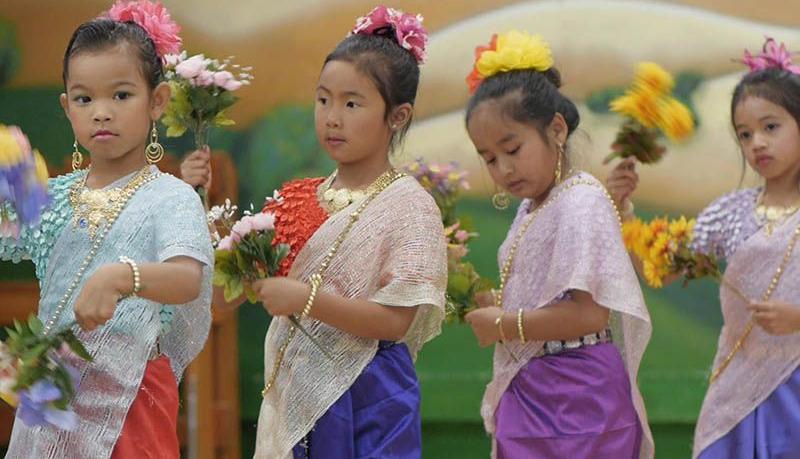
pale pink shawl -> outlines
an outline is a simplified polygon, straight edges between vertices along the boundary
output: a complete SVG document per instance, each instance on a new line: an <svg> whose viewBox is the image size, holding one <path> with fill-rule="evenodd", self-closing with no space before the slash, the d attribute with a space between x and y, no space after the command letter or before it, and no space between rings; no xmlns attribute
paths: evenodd
<svg viewBox="0 0 800 459"><path fill-rule="evenodd" d="M644 433L640 458L653 457L653 441L647 422L646 412L637 384L637 373L641 359L651 335L651 325L638 280L622 240L618 218L613 205L604 192L602 184L589 174L581 173L568 179L551 191L554 201L537 215L526 231L518 249L504 295L504 308L515 313L519 308L534 309L548 305L567 290L581 290L590 293L595 301L612 311L611 322L614 341L619 348L630 376L632 396ZM516 363L502 346L496 346L494 357L493 380L488 384L483 401L481 411L487 431L492 435L495 427L495 413L500 399L514 377L542 347L543 342L528 342L523 345L514 340L507 348L520 360ZM499 252L500 266L505 262L511 244L524 220L528 218L531 201L524 200ZM581 184L568 188L574 179L587 180L592 184Z"/></svg>
<svg viewBox="0 0 800 459"><path fill-rule="evenodd" d="M401 307L420 307L404 340L414 358L423 344L439 333L444 315L444 296L447 280L446 249L440 212L431 196L412 177L404 177L393 183L368 205L340 247L323 278L322 291L350 298L366 298L383 305ZM289 458L294 445L305 436L324 413L354 382L374 356L378 347L378 341L354 336L316 320L308 319L302 324L333 356L333 362L323 355L302 333L297 333L288 348L275 385L263 400L257 429L256 458ZM306 280L317 271L326 253L342 232L352 213L362 202L357 200L349 207L331 216L308 241L293 264L289 277ZM289 321L282 317L272 321L265 340L265 382L270 376L278 347L287 333Z"/></svg>
<svg viewBox="0 0 800 459"><path fill-rule="evenodd" d="M772 336L756 325L728 366L708 389L696 426L693 457L697 457L704 449L729 432L771 394L800 364L800 333L783 336ZM795 230L800 223L799 213L769 235L762 229L743 242L729 259L725 275L730 282L739 287L750 300L760 301L782 260ZM750 317L745 301L724 285L719 292L724 322L718 342L718 350L714 362L714 369L718 367L741 335ZM800 305L800 247L796 247L771 299Z"/></svg>

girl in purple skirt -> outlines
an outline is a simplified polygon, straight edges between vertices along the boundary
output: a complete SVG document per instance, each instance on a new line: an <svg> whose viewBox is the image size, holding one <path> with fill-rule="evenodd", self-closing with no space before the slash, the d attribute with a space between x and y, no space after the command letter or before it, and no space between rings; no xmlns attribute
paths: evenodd
<svg viewBox="0 0 800 459"><path fill-rule="evenodd" d="M494 37L489 47L478 47L474 72L467 78L474 92L467 107L466 125L470 137L496 185L505 190L492 198L496 206L508 205L506 192L523 199L498 257L501 274L499 289L490 297L479 299L484 306L466 316L482 346L499 343L495 349L493 378L487 388L481 409L487 430L493 437L493 457L511 459L556 458L629 459L653 456L653 444L635 377L652 329L636 275L621 239L619 215L603 185L589 174L571 169L569 139L580 123L576 106L559 91L560 79L547 44L540 37L513 31Z"/></svg>

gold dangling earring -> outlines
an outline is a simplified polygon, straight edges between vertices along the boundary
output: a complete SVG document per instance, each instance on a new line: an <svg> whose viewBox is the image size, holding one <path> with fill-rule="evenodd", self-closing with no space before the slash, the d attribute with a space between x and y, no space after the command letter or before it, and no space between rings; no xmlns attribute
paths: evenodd
<svg viewBox="0 0 800 459"><path fill-rule="evenodd" d="M77 140L76 138L73 144L72 161L71 163L73 171L81 169L83 161L83 156L79 149Z"/></svg>
<svg viewBox="0 0 800 459"><path fill-rule="evenodd" d="M508 208L510 204L510 196L504 191L499 191L494 194L491 199L492 205L498 210L504 210Z"/></svg>
<svg viewBox="0 0 800 459"><path fill-rule="evenodd" d="M158 163L162 159L164 155L164 149L162 145L158 142L158 132L156 126L155 121L153 121L151 133L151 142L147 146L145 151L146 155L146 162L151 165Z"/></svg>
<svg viewBox="0 0 800 459"><path fill-rule="evenodd" d="M561 144L557 144L557 163L555 171L555 185L560 184L562 179L562 167L564 152L564 146Z"/></svg>

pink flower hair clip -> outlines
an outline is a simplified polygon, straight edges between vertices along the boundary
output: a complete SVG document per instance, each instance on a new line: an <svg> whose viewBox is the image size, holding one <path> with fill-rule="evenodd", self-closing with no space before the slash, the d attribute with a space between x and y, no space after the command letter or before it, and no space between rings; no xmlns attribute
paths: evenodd
<svg viewBox="0 0 800 459"><path fill-rule="evenodd" d="M426 57L426 50L428 39L427 33L422 25L423 17L418 15L407 14L399 10L381 5L375 8L367 15L357 19L355 27L347 36L358 34L377 35L393 33L396 41L401 47L411 52L419 64L424 64Z"/></svg>
<svg viewBox="0 0 800 459"><path fill-rule="evenodd" d="M747 50L744 51L744 56L742 62L749 67L750 72L773 68L780 69L795 74L800 75L800 66L793 64L791 60L793 54L788 51L784 43L778 44L772 37L766 37L766 41L762 48L762 53L754 56Z"/></svg>
<svg viewBox="0 0 800 459"><path fill-rule="evenodd" d="M171 17L169 12L160 2L154 3L148 0L118 0L109 11L101 16L120 22L132 21L144 29L154 42L157 55L163 59L167 54L176 54L180 52L182 41L178 35L180 27Z"/></svg>

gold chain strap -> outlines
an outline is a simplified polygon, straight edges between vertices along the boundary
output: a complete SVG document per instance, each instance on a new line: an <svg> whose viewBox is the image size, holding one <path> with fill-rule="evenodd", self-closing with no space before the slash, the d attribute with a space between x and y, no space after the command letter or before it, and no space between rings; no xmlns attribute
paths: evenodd
<svg viewBox="0 0 800 459"><path fill-rule="evenodd" d="M361 215L373 199L377 197L380 193L397 180L405 176L405 173L391 169L380 176L375 182L375 187L370 186L371 191L366 198L350 216L349 220L343 231L339 235L326 254L316 273L312 276L321 286L322 278L334 256ZM279 347L271 373L271 375L262 392L262 397L265 397L276 381L278 373L286 352L291 341L297 332L297 328L292 324L286 337Z"/></svg>
<svg viewBox="0 0 800 459"><path fill-rule="evenodd" d="M795 246L800 236L800 225L795 230L795 231L790 241L781 263L777 269L767 289L762 297L762 302L768 301L776 288L791 258ZM714 383L728 366L736 354L742 347L755 325L755 321L751 318L747 324L745 329L734 345L732 349L718 367L712 373L709 379L710 384ZM746 300L739 292L738 294Z"/></svg>

